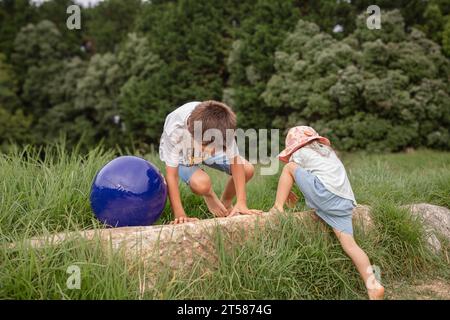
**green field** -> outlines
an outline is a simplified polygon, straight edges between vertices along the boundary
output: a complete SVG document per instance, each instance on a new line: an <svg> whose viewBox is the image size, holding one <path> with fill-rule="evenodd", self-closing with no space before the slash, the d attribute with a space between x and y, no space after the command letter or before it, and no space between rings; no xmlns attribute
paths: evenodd
<svg viewBox="0 0 450 320"><path fill-rule="evenodd" d="M219 263L213 270L204 273L201 260L194 269L175 274L170 270L158 270L160 275L155 286L143 293L139 291L140 280L147 271L141 262L129 263L118 254L114 255L103 253L99 245L81 241L68 242L60 246L41 249L34 249L23 246L13 250L6 246L11 242L19 242L33 236L62 231L88 229L100 226L91 213L88 199L91 183L96 172L107 162L115 157L117 153L96 148L86 155L81 155L75 150L69 153L64 146L52 146L41 149L29 148L12 150L0 156L0 299L271 299L365 299L364 286L351 262L338 245L333 236L305 222L284 218L276 229L270 229L243 245L226 252L218 240ZM361 153L341 155L349 174L358 203L371 205L374 209L375 230L365 236L356 229L355 237L374 263L380 267L388 298L393 283L438 277L450 280L449 247L445 243L443 255L433 255L424 244L422 226L398 207L403 204L425 202L450 207L450 153L420 150L409 154L366 155ZM274 201L278 176L256 176L248 187L249 207L268 210ZM202 200L182 186L182 196L187 214L203 218L211 218ZM82 273L81 290L66 289L67 269L71 264L80 266ZM220 192L226 178L220 173L209 171L214 179L216 192ZM170 209L168 205L159 223L170 221ZM142 155L162 168L157 155ZM304 201L300 201L296 211L305 209Z"/></svg>

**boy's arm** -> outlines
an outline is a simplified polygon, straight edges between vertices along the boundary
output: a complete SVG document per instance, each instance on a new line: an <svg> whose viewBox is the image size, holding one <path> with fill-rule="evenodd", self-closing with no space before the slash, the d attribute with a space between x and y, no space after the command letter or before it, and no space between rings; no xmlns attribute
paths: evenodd
<svg viewBox="0 0 450 320"><path fill-rule="evenodd" d="M231 172L233 179L235 187L236 193L236 204L233 208L228 216L232 216L240 214L248 215L251 214L257 214L263 212L260 210L252 210L247 207L246 188L246 180L245 176L244 165L241 160L241 159L238 155L231 160Z"/></svg>
<svg viewBox="0 0 450 320"><path fill-rule="evenodd" d="M168 190L169 200L171 204L174 215L174 220L171 224L178 224L186 222L199 220L196 218L191 218L187 217L182 204L181 199L178 183L179 179L178 174L178 168L174 167L166 166L166 179Z"/></svg>

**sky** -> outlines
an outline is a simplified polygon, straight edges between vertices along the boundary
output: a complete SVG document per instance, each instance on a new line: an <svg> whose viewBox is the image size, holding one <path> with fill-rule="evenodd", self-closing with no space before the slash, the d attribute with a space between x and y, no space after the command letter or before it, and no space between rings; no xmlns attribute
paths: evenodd
<svg viewBox="0 0 450 320"><path fill-rule="evenodd" d="M94 5L104 0L75 0L75 4L76 3L80 5L85 7L90 5ZM49 0L31 0L33 3L40 4L43 2L47 1Z"/></svg>

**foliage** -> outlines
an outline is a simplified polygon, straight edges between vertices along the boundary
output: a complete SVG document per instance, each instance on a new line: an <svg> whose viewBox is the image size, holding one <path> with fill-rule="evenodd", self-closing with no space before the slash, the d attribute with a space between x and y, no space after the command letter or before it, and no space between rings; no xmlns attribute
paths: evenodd
<svg viewBox="0 0 450 320"><path fill-rule="evenodd" d="M260 97L266 86L268 80L274 71L274 61L273 54L278 45L282 42L287 31L293 27L299 16L299 10L295 6L295 1L287 0L258 0L251 9L254 13L244 17L240 23L240 27L236 32L237 39L232 43L232 48L227 61L227 65L229 73L228 86L224 91L224 100L235 108L238 113L240 124L243 128L267 127L274 114L274 110L268 107Z"/></svg>
<svg viewBox="0 0 450 320"><path fill-rule="evenodd" d="M156 1L144 8L137 23L137 30L147 36L151 49L162 58L168 67L167 73L171 81L172 108L190 100L196 100L221 99L222 90L226 76L226 71L224 66L227 55L227 51L231 42L230 35L230 27L231 23L229 13L235 6L239 6L240 1L230 0L215 2L204 0L181 0L176 2L170 1Z"/></svg>
<svg viewBox="0 0 450 320"><path fill-rule="evenodd" d="M0 106L10 117L21 114L31 122L32 137L16 137L18 141L46 144L63 132L70 147L81 141L86 150L103 139L108 145L138 146L148 150L150 145L158 143L166 114L186 101L211 99L224 100L237 111L240 128L285 128L296 123L312 123L337 142L336 146L343 149L398 150L408 147L448 148L449 60L439 52L450 53L450 38L449 5L445 0L419 1L378 1L382 10L382 30L368 30L365 24L366 10L370 0L336 1L258 0L254 2L231 0L216 1L200 0L155 0L150 2L107 0L96 6L82 9L82 30L68 30L65 25L67 7L73 0L50 0L38 6L25 0L1 0L0 8ZM341 33L332 33L337 23L344 27ZM388 12L393 8L399 8L404 18L398 13ZM301 16L300 28L294 29ZM370 122L375 128L366 129Z"/></svg>
<svg viewBox="0 0 450 320"><path fill-rule="evenodd" d="M30 142L32 135L30 131L32 122L32 117L24 115L23 110L19 108L21 106L19 97L17 95L17 80L12 66L6 63L6 57L0 53L0 152L6 143L12 142L21 143Z"/></svg>
<svg viewBox="0 0 450 320"><path fill-rule="evenodd" d="M19 83L22 88L22 93L21 97L29 113L39 117L45 114L50 105L50 89L48 85L61 68L62 60L66 53L67 48L62 40L62 36L55 24L47 20L43 20L37 24L29 24L21 29L14 42L14 49L12 57Z"/></svg>
<svg viewBox="0 0 450 320"><path fill-rule="evenodd" d="M90 9L83 11L85 24L84 37L93 41L94 50L100 53L103 53L115 50L118 45L125 39L128 33L133 31L134 26L134 22L141 9L142 4L142 0L129 0L125 1L121 0L110 0L101 2L96 6Z"/></svg>
<svg viewBox="0 0 450 320"><path fill-rule="evenodd" d="M0 54L0 105L6 106L10 109L15 109L20 103L18 95L17 97L18 86L17 79L13 69L12 65L7 63L5 55Z"/></svg>
<svg viewBox="0 0 450 320"><path fill-rule="evenodd" d="M355 32L341 41L333 39L330 35L320 32L318 25L300 20L294 32L290 33L275 55L275 66L277 71L270 80L263 97L268 106L277 109L278 116L271 124L285 128L298 124L311 124L323 134L330 137L338 149L347 150L365 149L373 151L396 151L409 147L425 146L439 148L449 148L450 102L448 76L450 69L449 61L441 54L439 46L427 39L420 31L414 30L409 34L404 31L402 18L397 10L384 14L383 29L378 31L365 28L365 16L360 16Z"/></svg>
<svg viewBox="0 0 450 320"><path fill-rule="evenodd" d="M36 8L31 5L29 0L0 0L0 51L9 57L9 56L13 49L14 39L21 28L30 23L34 23L37 19Z"/></svg>
<svg viewBox="0 0 450 320"><path fill-rule="evenodd" d="M32 139L31 124L33 119L29 116L25 116L22 110L20 109L12 113L6 110L0 105L0 152L4 148L6 148L6 144L12 142L19 143L24 143L28 142Z"/></svg>
<svg viewBox="0 0 450 320"><path fill-rule="evenodd" d="M450 18L449 20L445 26L445 28L443 32L443 49L446 55L450 57Z"/></svg>

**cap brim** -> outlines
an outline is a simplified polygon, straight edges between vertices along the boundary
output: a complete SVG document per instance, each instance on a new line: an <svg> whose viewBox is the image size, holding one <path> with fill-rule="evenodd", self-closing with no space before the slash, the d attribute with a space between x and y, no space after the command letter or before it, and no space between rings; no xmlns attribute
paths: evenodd
<svg viewBox="0 0 450 320"><path fill-rule="evenodd" d="M289 160L293 153L303 146L304 145L298 145L292 148L287 148L282 151L277 157L279 158L279 160L284 162L287 163L289 162Z"/></svg>
<svg viewBox="0 0 450 320"><path fill-rule="evenodd" d="M326 138L321 136L316 139L319 140L319 142L328 146L331 146L331 142Z"/></svg>

